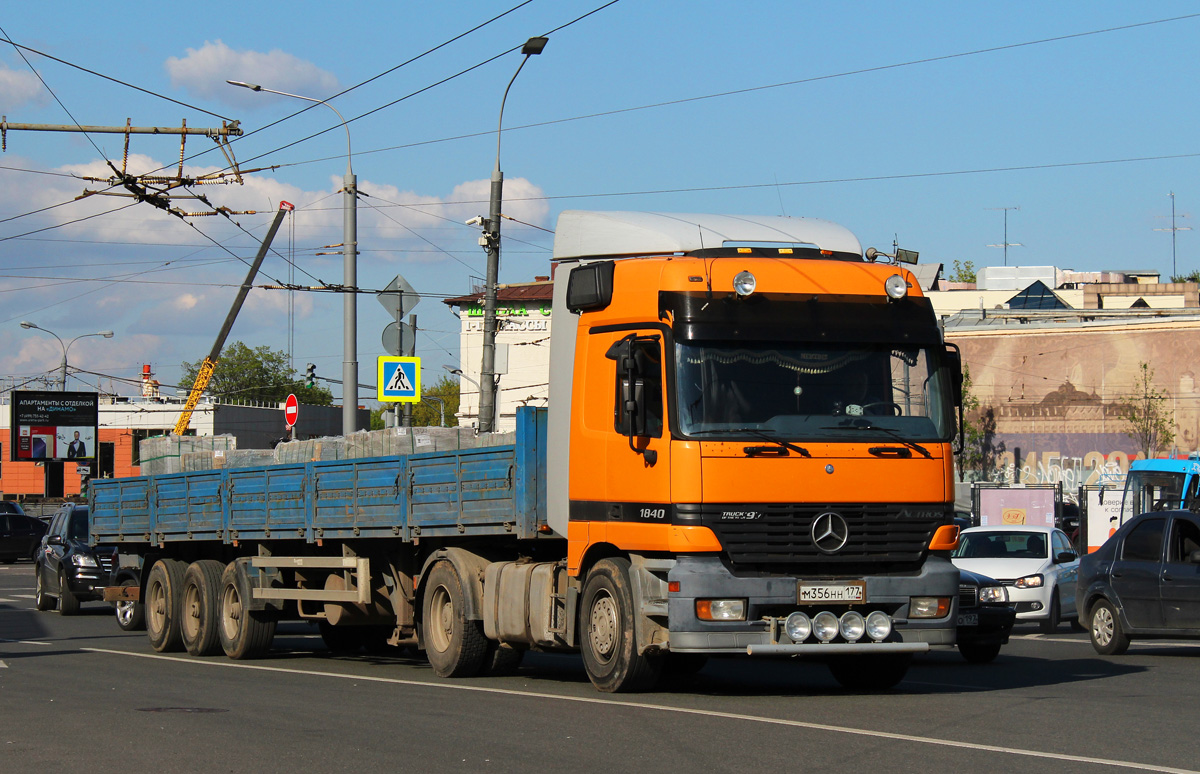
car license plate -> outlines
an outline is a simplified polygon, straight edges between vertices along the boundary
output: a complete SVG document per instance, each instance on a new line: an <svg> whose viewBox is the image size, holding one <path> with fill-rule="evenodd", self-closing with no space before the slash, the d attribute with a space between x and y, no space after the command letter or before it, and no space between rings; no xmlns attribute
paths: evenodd
<svg viewBox="0 0 1200 774"><path fill-rule="evenodd" d="M957 618L957 626L978 626L978 613L960 613Z"/></svg>
<svg viewBox="0 0 1200 774"><path fill-rule="evenodd" d="M859 603L866 601L865 588L865 581L832 582L820 583L807 582L801 581L798 585L798 604L807 604L833 603L840 602Z"/></svg>

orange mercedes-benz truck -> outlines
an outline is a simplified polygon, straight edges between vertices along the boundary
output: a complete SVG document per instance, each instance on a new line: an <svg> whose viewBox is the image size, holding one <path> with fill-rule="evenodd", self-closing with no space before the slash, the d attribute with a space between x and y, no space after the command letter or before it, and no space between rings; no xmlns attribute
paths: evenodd
<svg viewBox="0 0 1200 774"><path fill-rule="evenodd" d="M609 691L650 681L663 658L695 661L710 653L823 656L841 684L857 688L888 687L904 677L912 653L955 642L958 574L945 555L958 539L952 516L955 410L961 403L961 365L956 348L946 346L931 307L910 272L871 249L865 255L852 232L829 222L799 218L567 211L558 219L550 385L549 527L568 538L567 571L579 581L579 646L594 684Z"/></svg>
<svg viewBox="0 0 1200 774"><path fill-rule="evenodd" d="M958 352L944 344L932 310L909 271L832 223L798 218L571 211L561 214L556 230L548 409L519 409L516 430L435 451L366 459L326 460L93 481L90 490L90 540L118 547L112 584L106 591L124 629L144 623L152 648L253 659L269 649L278 620L314 621L330 651L416 645L441 677L513 670L527 649L579 651L591 681L602 691L650 688L663 669L696 669L711 654L824 659L840 682L854 688L888 688L903 678L913 653L955 643L958 575L947 554L955 545L951 444L962 397Z"/></svg>

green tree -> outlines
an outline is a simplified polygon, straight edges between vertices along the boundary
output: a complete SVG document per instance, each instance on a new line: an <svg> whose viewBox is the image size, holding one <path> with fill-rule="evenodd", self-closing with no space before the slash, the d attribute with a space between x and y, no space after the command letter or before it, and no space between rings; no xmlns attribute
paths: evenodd
<svg viewBox="0 0 1200 774"><path fill-rule="evenodd" d="M1196 283L1200 283L1200 269L1192 271L1190 274L1182 275L1174 275L1170 278L1172 283L1184 283L1189 282Z"/></svg>
<svg viewBox="0 0 1200 774"><path fill-rule="evenodd" d="M444 401L444 411L446 427L458 427L458 419L455 415L459 407L459 382L444 373L432 386L422 385L422 402L413 404L412 417L412 425L416 427L438 426L442 418L442 408L438 401L429 398L439 398ZM371 430L384 428L384 413L392 411L395 404L388 403L371 411Z"/></svg>
<svg viewBox="0 0 1200 774"><path fill-rule="evenodd" d="M252 349L240 341L226 347L218 361L206 391L215 397L227 400L247 400L271 403L284 401L293 392L303 405L332 405L333 395L328 389L317 386L310 388L289 367L287 353L270 349L264 345ZM196 363L182 362L183 376L182 386L189 389L194 383L201 361Z"/></svg>
<svg viewBox="0 0 1200 774"><path fill-rule="evenodd" d="M1139 449L1147 458L1173 443L1175 437L1174 425L1169 412L1167 393L1153 388L1154 370L1145 362L1139 362L1139 375L1134 383L1132 391L1123 398L1118 410L1118 416L1125 424L1125 433L1137 444Z"/></svg>
<svg viewBox="0 0 1200 774"><path fill-rule="evenodd" d="M952 269L947 277L947 281L953 282L974 283L977 281L977 271L972 261L961 262L954 259Z"/></svg>
<svg viewBox="0 0 1200 774"><path fill-rule="evenodd" d="M995 479L999 473L998 462L999 455L1004 451L1003 447L995 444L996 421L993 410L989 408L982 410L979 399L971 390L972 383L969 368L964 366L963 392L964 428L964 445L958 456L959 479L963 481L989 481Z"/></svg>

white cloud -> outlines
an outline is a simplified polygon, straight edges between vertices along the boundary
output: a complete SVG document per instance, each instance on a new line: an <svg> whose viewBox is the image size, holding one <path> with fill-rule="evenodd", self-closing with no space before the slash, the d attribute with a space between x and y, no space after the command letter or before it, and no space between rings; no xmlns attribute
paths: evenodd
<svg viewBox="0 0 1200 774"><path fill-rule="evenodd" d="M47 94L37 76L33 73L26 70L14 70L0 63L0 103L9 111L27 104L40 104L46 101Z"/></svg>
<svg viewBox="0 0 1200 774"><path fill-rule="evenodd" d="M272 89L318 97L328 96L338 91L338 82L335 76L311 63L278 49L266 53L254 51L237 51L218 40L206 42L200 49L187 49L187 56L168 58L165 65L173 86L185 89L191 94L246 108L261 107L271 98L284 99L270 94L255 94L248 90L227 85L226 79L259 84Z"/></svg>

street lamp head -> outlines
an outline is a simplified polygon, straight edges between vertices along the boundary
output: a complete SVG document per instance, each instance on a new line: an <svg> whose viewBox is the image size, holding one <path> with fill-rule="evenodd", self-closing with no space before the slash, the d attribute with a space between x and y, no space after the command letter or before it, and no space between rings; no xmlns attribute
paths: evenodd
<svg viewBox="0 0 1200 774"><path fill-rule="evenodd" d="M19 324L21 328L26 329L37 329L38 327L37 325L31 322L27 321L21 321Z"/></svg>
<svg viewBox="0 0 1200 774"><path fill-rule="evenodd" d="M249 89L257 92L262 91L263 87L260 85L239 81L231 80L225 80L228 84Z"/></svg>
<svg viewBox="0 0 1200 774"><path fill-rule="evenodd" d="M541 54L543 50L548 42L548 38L543 36L529 38L521 49L521 53L527 56Z"/></svg>
<svg viewBox="0 0 1200 774"><path fill-rule="evenodd" d="M101 332L100 330L99 335L105 338L113 338L114 334L113 330L106 330Z"/></svg>

